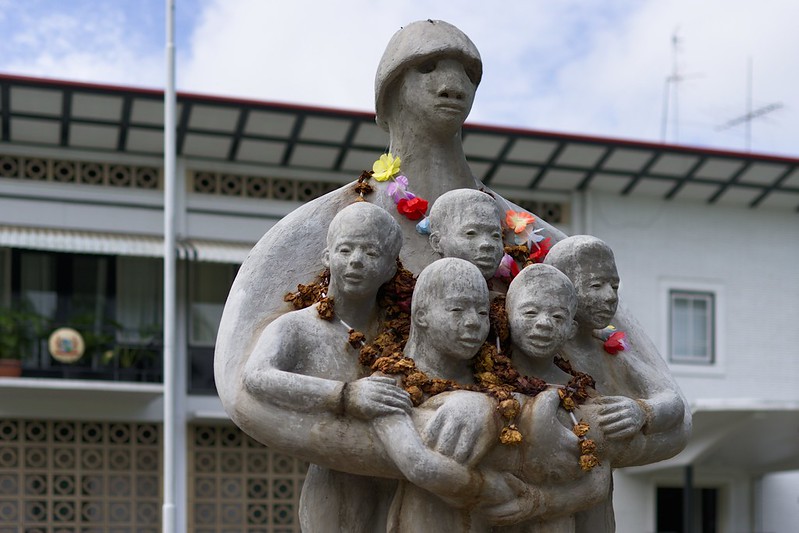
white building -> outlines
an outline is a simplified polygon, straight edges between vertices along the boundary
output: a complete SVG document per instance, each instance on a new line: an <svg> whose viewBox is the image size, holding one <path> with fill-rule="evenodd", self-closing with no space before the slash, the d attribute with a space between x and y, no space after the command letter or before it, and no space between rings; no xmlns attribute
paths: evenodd
<svg viewBox="0 0 799 533"><path fill-rule="evenodd" d="M622 279L622 296L668 360L694 410L694 435L686 451L670 461L617 473L615 499L619 532L681 531L685 480L693 487L687 509L700 531L793 533L799 520L799 481L795 475L773 474L799 469L799 279L799 160L474 125L464 130L464 147L476 177L567 232L595 234L613 246ZM0 304L26 302L46 323L45 337L56 326L70 326L83 333L88 353L72 366L54 361L41 339L27 345L22 378L0 378L0 532L123 531L154 532L160 529L162 398L159 328L162 322L163 94L156 91L0 76ZM384 151L388 139L369 114L183 94L178 97L178 285L180 404L178 518L184 530L201 533L223 531L297 531L295 509L304 465L255 444L229 423L213 390L212 357L216 326L231 279L252 245L275 221L302 203L352 180Z"/></svg>

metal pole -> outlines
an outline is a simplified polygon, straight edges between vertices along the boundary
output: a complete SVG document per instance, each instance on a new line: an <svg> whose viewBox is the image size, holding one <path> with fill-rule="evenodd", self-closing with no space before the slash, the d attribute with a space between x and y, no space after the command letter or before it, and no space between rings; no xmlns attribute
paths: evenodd
<svg viewBox="0 0 799 533"><path fill-rule="evenodd" d="M163 438L163 488L162 533L172 533L176 532L175 507L176 480L175 471L176 455L175 444L176 392L175 388L176 318L176 255L175 202L176 198L175 175L176 122L175 117L175 57L174 34L174 0L166 0L166 84L164 96L164 282L164 297L163 364L164 387Z"/></svg>

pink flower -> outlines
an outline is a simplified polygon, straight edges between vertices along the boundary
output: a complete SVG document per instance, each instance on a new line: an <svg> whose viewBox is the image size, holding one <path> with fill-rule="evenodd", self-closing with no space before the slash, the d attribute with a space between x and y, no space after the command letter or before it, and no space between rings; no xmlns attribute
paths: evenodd
<svg viewBox="0 0 799 533"><path fill-rule="evenodd" d="M520 270L515 260L509 255L505 254L502 259L496 272L495 277L507 282L510 282L520 271Z"/></svg>
<svg viewBox="0 0 799 533"><path fill-rule="evenodd" d="M407 191L409 183L407 177L401 175L394 178L391 183L389 183L386 189L386 193L392 198L396 205L402 198L406 198L409 200L415 198L415 195Z"/></svg>

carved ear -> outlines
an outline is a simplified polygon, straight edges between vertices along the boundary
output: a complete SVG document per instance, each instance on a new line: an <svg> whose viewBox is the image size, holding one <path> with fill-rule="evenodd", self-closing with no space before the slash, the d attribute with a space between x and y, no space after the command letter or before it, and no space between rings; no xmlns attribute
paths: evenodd
<svg viewBox="0 0 799 533"><path fill-rule="evenodd" d="M578 330L578 323L576 320L572 320L570 324L570 326L569 330L567 334L566 340L570 340L574 338L575 337Z"/></svg>
<svg viewBox="0 0 799 533"><path fill-rule="evenodd" d="M330 266L329 261L329 249L325 248L322 254L321 260L324 267L327 268Z"/></svg>
<svg viewBox="0 0 799 533"><path fill-rule="evenodd" d="M434 232L430 234L429 239L430 245L434 252L441 254L440 241L440 236L439 232Z"/></svg>
<svg viewBox="0 0 799 533"><path fill-rule="evenodd" d="M413 322L414 324L423 328L427 328L428 326L427 313L425 309L419 307L413 315Z"/></svg>

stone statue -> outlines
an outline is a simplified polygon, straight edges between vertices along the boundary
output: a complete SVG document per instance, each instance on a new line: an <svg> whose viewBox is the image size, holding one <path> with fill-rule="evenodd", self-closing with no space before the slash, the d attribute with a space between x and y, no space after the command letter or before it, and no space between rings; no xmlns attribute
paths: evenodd
<svg viewBox="0 0 799 533"><path fill-rule="evenodd" d="M534 397L502 396L502 405L520 404L521 410L498 420L495 396L463 389L475 383L463 358L452 367L438 351L427 352L415 339L405 346L406 359L440 378L464 383L411 408L407 383L395 376L375 375L359 362L350 328L369 340L378 332L381 310L375 304L378 287L394 274L397 249L403 266L416 276L443 254L473 261L483 285L499 256L495 213L525 213L482 185L472 175L463 152L460 129L469 112L483 69L476 46L456 27L441 21L420 21L407 25L392 37L378 67L375 83L377 122L390 132L390 153L400 158L407 191L434 204L441 197L442 216L430 211L430 239L395 204L396 181L365 178L297 208L263 236L241 266L226 303L216 344L215 376L220 399L234 422L252 437L274 449L313 463L301 497L301 520L305 531L408 531L408 509L424 510L457 531L489 531L493 527L507 527L514 531L543 531L541 524L559 524L557 531L613 531L609 467L648 463L674 455L684 446L690 427L690 413L659 355L629 314L616 309L615 293L605 301L608 311L593 309L586 318L579 311L595 300L592 284L582 286L588 266L576 251L578 269L556 264L558 243L550 251L552 263L574 281L578 298L576 336L564 345L563 354L597 379L596 394L578 409L590 427L601 465L587 472L577 467L579 437L572 431L556 389L549 388ZM283 296L313 281L328 266L330 283L318 304L295 312ZM470 220L490 220L484 234L490 236L482 254L459 255L458 249L481 247L457 242L456 228L467 228ZM629 349L607 362L595 331L611 322L627 336ZM497 435L519 433L507 419L517 419L522 438L520 447L541 470L519 470L512 461L513 445L497 444ZM469 217L447 215L445 192L471 188L478 196ZM527 231L567 243L566 236L536 216ZM477 332L446 319L448 332L475 343L482 334L482 317ZM529 356L512 360L522 374L535 375ZM555 384L568 378L553 371L542 373ZM412 327L421 332L425 321L411 315ZM523 222L505 236L518 239ZM464 344L459 357L475 353ZM413 299L430 297L426 288ZM525 433L537 436L528 443L523 440ZM474 280L475 269L462 278Z"/></svg>
<svg viewBox="0 0 799 533"><path fill-rule="evenodd" d="M485 279L490 279L494 276L504 254L503 232L501 224L502 216L495 199L486 193L472 189L455 189L440 196L431 207L429 216L430 232L430 245L433 251L444 257L457 257L467 260L479 268Z"/></svg>

